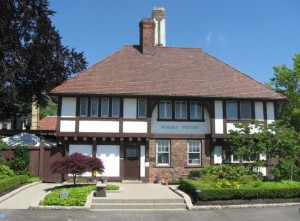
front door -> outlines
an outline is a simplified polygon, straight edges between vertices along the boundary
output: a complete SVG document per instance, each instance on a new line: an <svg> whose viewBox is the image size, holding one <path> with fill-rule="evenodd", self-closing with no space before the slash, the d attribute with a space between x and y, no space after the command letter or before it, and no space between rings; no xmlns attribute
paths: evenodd
<svg viewBox="0 0 300 221"><path fill-rule="evenodd" d="M139 159L139 147L126 147L125 149L125 153L124 178L126 180L139 180L140 176Z"/></svg>

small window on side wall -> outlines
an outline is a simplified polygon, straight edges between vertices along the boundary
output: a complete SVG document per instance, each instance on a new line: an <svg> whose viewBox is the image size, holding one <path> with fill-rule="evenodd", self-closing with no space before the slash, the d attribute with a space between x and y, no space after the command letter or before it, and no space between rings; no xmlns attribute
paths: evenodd
<svg viewBox="0 0 300 221"><path fill-rule="evenodd" d="M172 102L170 101L160 101L159 106L159 118L162 119L172 119Z"/></svg>
<svg viewBox="0 0 300 221"><path fill-rule="evenodd" d="M98 102L98 98L92 98L91 101L91 108L90 113L91 117L97 117L98 115L98 105L99 107Z"/></svg>
<svg viewBox="0 0 300 221"><path fill-rule="evenodd" d="M248 120L252 119L252 109L251 102L249 101L241 101L240 104L240 118L243 120Z"/></svg>
<svg viewBox="0 0 300 221"><path fill-rule="evenodd" d="M81 98L80 101L80 116L87 116L88 108L88 98Z"/></svg>
<svg viewBox="0 0 300 221"><path fill-rule="evenodd" d="M189 140L188 143L188 165L201 165L201 144L200 140Z"/></svg>
<svg viewBox="0 0 300 221"><path fill-rule="evenodd" d="M163 166L170 165L170 140L157 140L156 145L156 153L157 165L160 166L160 165Z"/></svg>
<svg viewBox="0 0 300 221"><path fill-rule="evenodd" d="M119 117L120 115L120 99L118 98L113 98L112 101L112 117Z"/></svg>
<svg viewBox="0 0 300 221"><path fill-rule="evenodd" d="M191 101L190 104L190 119L195 120L199 120L203 119L203 111L202 104L199 102L195 101Z"/></svg>
<svg viewBox="0 0 300 221"><path fill-rule="evenodd" d="M237 120L238 118L237 106L237 102L235 101L227 101L226 104L226 115L227 119L232 120Z"/></svg>
<svg viewBox="0 0 300 221"><path fill-rule="evenodd" d="M108 117L109 115L109 99L107 98L102 98L101 103L101 117Z"/></svg>
<svg viewBox="0 0 300 221"><path fill-rule="evenodd" d="M183 101L176 101L175 104L175 119L187 119L187 102Z"/></svg>
<svg viewBox="0 0 300 221"><path fill-rule="evenodd" d="M147 114L147 104L146 99L138 99L138 118L146 118Z"/></svg>

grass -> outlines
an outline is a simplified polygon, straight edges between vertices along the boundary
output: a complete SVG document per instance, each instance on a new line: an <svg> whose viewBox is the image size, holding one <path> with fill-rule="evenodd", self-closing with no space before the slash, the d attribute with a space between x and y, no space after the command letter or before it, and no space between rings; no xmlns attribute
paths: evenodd
<svg viewBox="0 0 300 221"><path fill-rule="evenodd" d="M47 206L52 206L50 205L59 206L84 206L85 203L88 195L93 191L97 189L96 188L95 184L89 184L87 185L68 185L55 188L50 194L46 195L44 199L40 203L40 205ZM106 190L118 190L120 186L111 184L107 184ZM68 194L67 198L61 198L60 196L62 191L65 191L63 190L67 190Z"/></svg>

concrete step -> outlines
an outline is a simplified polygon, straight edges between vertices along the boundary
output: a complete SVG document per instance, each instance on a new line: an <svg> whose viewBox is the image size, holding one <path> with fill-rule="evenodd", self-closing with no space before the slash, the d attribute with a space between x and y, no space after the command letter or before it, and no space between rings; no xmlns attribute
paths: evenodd
<svg viewBox="0 0 300 221"><path fill-rule="evenodd" d="M122 184L142 184L143 183L142 180L122 180Z"/></svg>
<svg viewBox="0 0 300 221"><path fill-rule="evenodd" d="M167 204L172 203L184 203L184 199L183 198L173 199L110 199L98 197L94 197L92 201L92 203L105 203L110 204L117 203L115 204L126 203L138 203L142 204L143 203L163 203Z"/></svg>
<svg viewBox="0 0 300 221"><path fill-rule="evenodd" d="M92 205L91 209L94 210L184 210L187 208L186 207L185 203L92 203Z"/></svg>

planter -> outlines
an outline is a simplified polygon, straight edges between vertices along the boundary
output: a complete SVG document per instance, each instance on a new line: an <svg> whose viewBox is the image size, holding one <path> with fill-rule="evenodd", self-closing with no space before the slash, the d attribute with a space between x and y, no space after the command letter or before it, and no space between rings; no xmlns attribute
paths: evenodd
<svg viewBox="0 0 300 221"><path fill-rule="evenodd" d="M161 184L161 179L157 178L155 181L155 183L160 184Z"/></svg>

